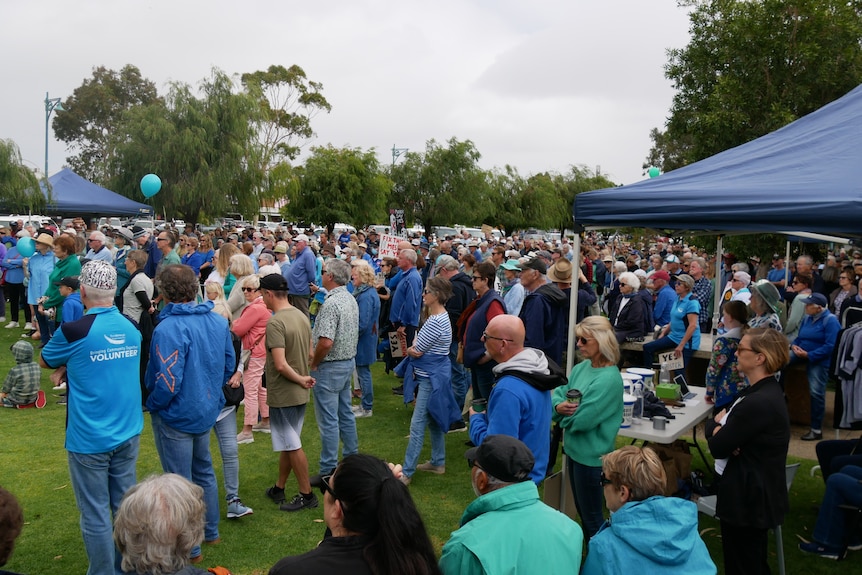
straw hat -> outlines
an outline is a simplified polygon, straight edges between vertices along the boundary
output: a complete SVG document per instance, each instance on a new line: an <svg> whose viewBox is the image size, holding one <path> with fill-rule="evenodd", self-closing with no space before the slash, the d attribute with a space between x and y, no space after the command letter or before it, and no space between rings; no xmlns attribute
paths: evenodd
<svg viewBox="0 0 862 575"><path fill-rule="evenodd" d="M46 233L40 233L35 240L36 243L41 243L53 247L54 240L52 236Z"/></svg>

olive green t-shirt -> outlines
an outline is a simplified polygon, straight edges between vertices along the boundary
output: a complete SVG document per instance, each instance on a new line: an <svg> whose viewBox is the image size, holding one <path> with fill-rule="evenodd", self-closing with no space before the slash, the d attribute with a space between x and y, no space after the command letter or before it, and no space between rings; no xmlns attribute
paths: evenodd
<svg viewBox="0 0 862 575"><path fill-rule="evenodd" d="M311 330L309 320L304 313L293 307L277 312L267 321L265 342L266 350L266 367L267 405L271 407L288 407L306 404L309 400L310 391L298 384L287 379L276 370L272 354L273 348L283 348L287 362L298 374L309 375L309 355L311 336Z"/></svg>

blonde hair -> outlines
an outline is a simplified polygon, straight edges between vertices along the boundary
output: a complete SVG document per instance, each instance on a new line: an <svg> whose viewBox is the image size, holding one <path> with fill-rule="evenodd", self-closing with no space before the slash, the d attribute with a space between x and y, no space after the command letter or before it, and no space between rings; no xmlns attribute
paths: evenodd
<svg viewBox="0 0 862 575"><path fill-rule="evenodd" d="M608 319L602 316L588 316L578 323L575 330L575 337L590 337L595 339L599 347L599 352L610 364L615 365L619 363L620 357L619 345L616 339L615 332Z"/></svg>
<svg viewBox="0 0 862 575"><path fill-rule="evenodd" d="M255 272L253 266L251 259L245 254L236 254L230 257L230 271L237 279L251 275Z"/></svg>
<svg viewBox="0 0 862 575"><path fill-rule="evenodd" d="M748 337L751 348L755 353L763 354L766 359L764 367L768 373L775 373L780 370L789 363L790 358L789 353L789 343L787 337L783 334L772 328L754 328L746 331L744 335Z"/></svg>
<svg viewBox="0 0 862 575"><path fill-rule="evenodd" d="M617 487L625 485L630 490L630 501L642 501L652 496L663 495L666 483L666 474L662 463L656 452L649 448L642 448L630 445L625 446L602 457L604 475Z"/></svg>
<svg viewBox="0 0 862 575"><path fill-rule="evenodd" d="M353 262L352 263L352 267L356 270L361 283L373 286L375 282L375 275L374 271L366 260L358 260Z"/></svg>
<svg viewBox="0 0 862 575"><path fill-rule="evenodd" d="M226 242L219 248L218 255L216 262L216 270L222 278L227 278L228 270L232 256L241 252L238 247L232 243Z"/></svg>
<svg viewBox="0 0 862 575"><path fill-rule="evenodd" d="M205 510L203 489L179 475L170 473L149 477L127 491L117 512L114 523L114 540L122 555L122 571L162 575L176 573L189 564L189 553L193 547L200 544L204 537Z"/></svg>

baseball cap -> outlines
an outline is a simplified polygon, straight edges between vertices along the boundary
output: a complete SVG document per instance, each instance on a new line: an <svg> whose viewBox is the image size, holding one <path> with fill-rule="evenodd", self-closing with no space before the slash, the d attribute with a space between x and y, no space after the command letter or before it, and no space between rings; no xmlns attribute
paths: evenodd
<svg viewBox="0 0 862 575"><path fill-rule="evenodd" d="M547 266L544 261L537 257L533 257L531 258L525 258L521 260L520 264L521 270L532 269L537 271L543 275L547 273Z"/></svg>
<svg viewBox="0 0 862 575"><path fill-rule="evenodd" d="M80 286L80 283L77 277L73 276L67 276L53 282L54 285L59 286L65 286L70 288L74 290L78 290Z"/></svg>
<svg viewBox="0 0 862 575"><path fill-rule="evenodd" d="M297 234L293 239L294 241L299 242L304 242L308 243L310 241L309 237L305 234Z"/></svg>
<svg viewBox="0 0 862 575"><path fill-rule="evenodd" d="M826 298L823 294L817 293L812 293L805 297L800 300L803 304L814 304L818 305L822 307L826 307L828 303Z"/></svg>
<svg viewBox="0 0 862 575"><path fill-rule="evenodd" d="M287 291L288 289L287 283L283 276L276 273L266 275L260 279L259 285L260 289L263 289L271 291Z"/></svg>
<svg viewBox="0 0 862 575"><path fill-rule="evenodd" d="M657 270L652 274L651 278L654 279L661 279L668 282L670 281L670 276L668 272L664 270Z"/></svg>
<svg viewBox="0 0 862 575"><path fill-rule="evenodd" d="M498 434L487 436L481 445L467 450L465 456L468 460L499 480L509 483L527 482L536 460L529 448L522 441L507 435Z"/></svg>

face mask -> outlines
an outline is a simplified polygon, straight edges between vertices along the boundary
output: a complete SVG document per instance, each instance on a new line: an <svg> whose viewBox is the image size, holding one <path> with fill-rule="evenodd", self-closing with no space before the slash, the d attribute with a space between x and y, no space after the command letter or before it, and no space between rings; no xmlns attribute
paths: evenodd
<svg viewBox="0 0 862 575"><path fill-rule="evenodd" d="M372 247L371 253L376 256L378 254L378 250L373 248Z"/></svg>

